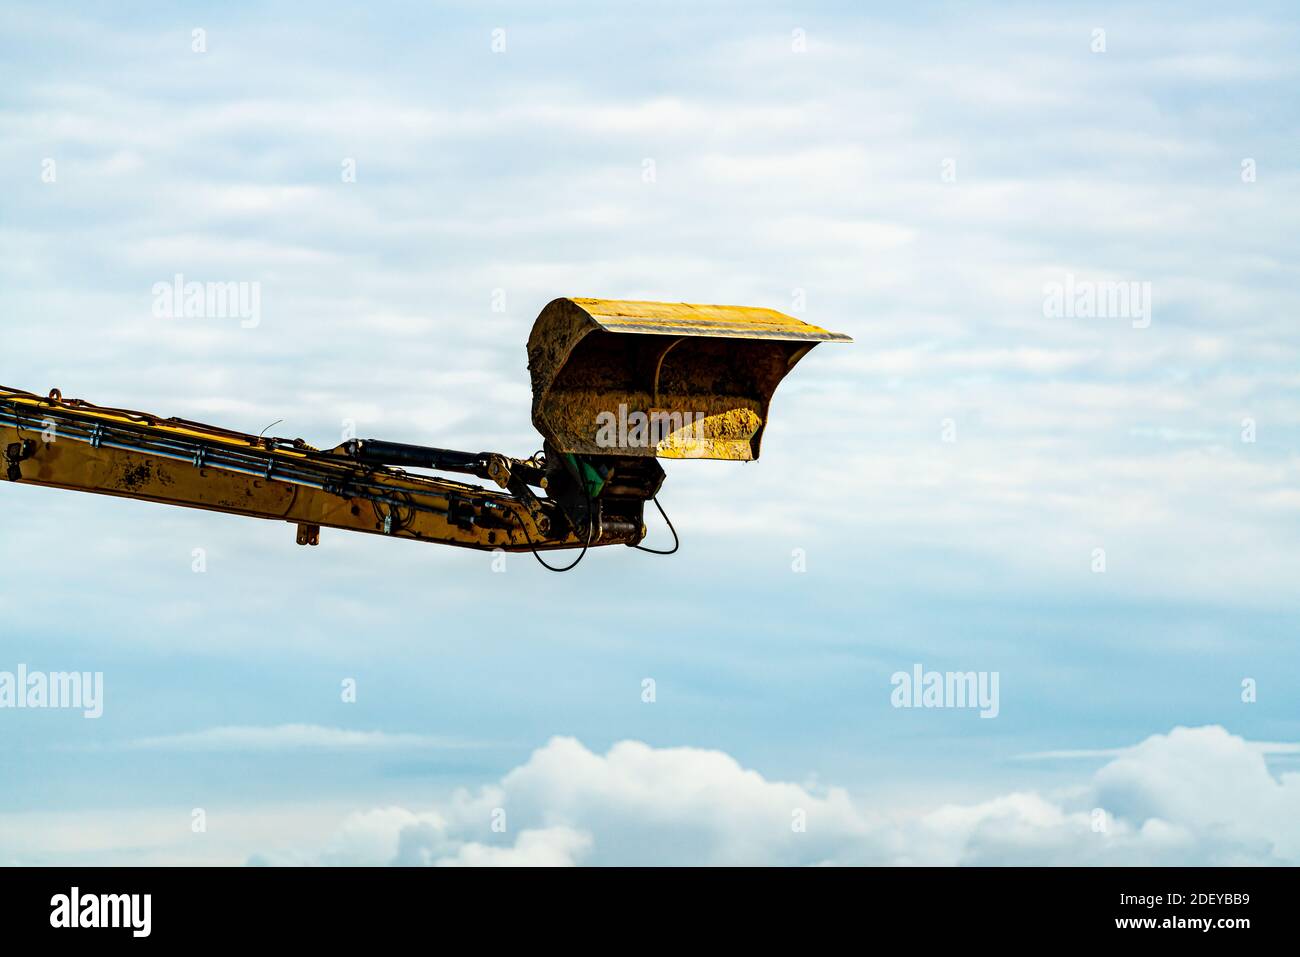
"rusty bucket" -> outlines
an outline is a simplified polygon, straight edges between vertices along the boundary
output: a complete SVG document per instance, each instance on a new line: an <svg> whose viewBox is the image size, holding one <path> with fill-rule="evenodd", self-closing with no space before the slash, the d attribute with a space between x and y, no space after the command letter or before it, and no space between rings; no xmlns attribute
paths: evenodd
<svg viewBox="0 0 1300 957"><path fill-rule="evenodd" d="M549 302L535 322L527 345L533 390L533 424L557 451L576 454L694 458L746 461L756 459L773 392L797 362L819 342L852 340L767 308L571 298Z"/></svg>

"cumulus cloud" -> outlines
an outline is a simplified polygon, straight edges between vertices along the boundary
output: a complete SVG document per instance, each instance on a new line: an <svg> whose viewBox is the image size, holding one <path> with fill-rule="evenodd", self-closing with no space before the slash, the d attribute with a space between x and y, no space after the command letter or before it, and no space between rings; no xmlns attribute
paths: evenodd
<svg viewBox="0 0 1300 957"><path fill-rule="evenodd" d="M1200 864L1300 864L1300 773L1273 774L1265 764L1264 749L1217 726L1178 728L1122 750L1088 779L1061 793L1014 792L975 804L951 804L909 814L877 812L839 788L820 789L767 779L723 752L690 748L655 748L637 741L620 741L601 756L571 737L555 737L497 783L473 792L460 790L441 806L420 812L388 807L351 816L327 847L296 862L332 864L513 865L821 865Z"/></svg>

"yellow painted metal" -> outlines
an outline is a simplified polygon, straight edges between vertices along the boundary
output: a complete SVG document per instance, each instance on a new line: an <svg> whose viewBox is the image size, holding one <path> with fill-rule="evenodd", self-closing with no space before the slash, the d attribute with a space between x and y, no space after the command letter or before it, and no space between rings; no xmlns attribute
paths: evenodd
<svg viewBox="0 0 1300 957"><path fill-rule="evenodd" d="M756 460L774 389L795 364L818 342L851 342L847 335L831 332L770 309L717 305L565 298L552 301L537 318L528 342L529 366L533 381L533 423L558 451L572 453L742 460Z"/></svg>
<svg viewBox="0 0 1300 957"><path fill-rule="evenodd" d="M355 464L306 447L285 448L271 440L195 423L94 406L79 400L52 399L0 389L0 404L25 416L35 427L18 428L0 421L0 450L30 442L31 455L19 462L20 483L62 488L288 522L486 549L513 551L581 546L584 542L571 533L555 534L545 512L538 519L514 497L498 490L384 468L358 469ZM255 456L269 465L268 474L255 474L138 451L131 451L70 437L73 427L82 437L98 425L102 429L125 428L153 445L198 443L212 455L223 450ZM493 517L496 527L458 525L446 511L451 500ZM309 466L312 484L287 480L288 474ZM346 493L361 480L373 493L369 498Z"/></svg>

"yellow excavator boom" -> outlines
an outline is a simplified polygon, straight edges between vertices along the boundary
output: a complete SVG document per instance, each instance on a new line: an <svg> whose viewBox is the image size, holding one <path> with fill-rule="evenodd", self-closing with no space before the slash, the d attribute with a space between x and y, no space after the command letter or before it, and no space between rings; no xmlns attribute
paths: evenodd
<svg viewBox="0 0 1300 957"><path fill-rule="evenodd" d="M484 549L536 551L616 544L639 545L644 536L643 505L656 497L664 476L656 458L756 459L773 391L798 360L819 342L850 340L769 309L559 298L543 309L528 340L534 422L544 438L544 450L527 459L374 440L351 440L329 450L315 449L301 440L255 436L204 424L96 405L52 391L46 396L0 387L0 449L4 451L3 476L11 481L90 492L295 523L298 544L316 545L324 527ZM489 481L487 486L415 473L411 469L458 473Z"/></svg>

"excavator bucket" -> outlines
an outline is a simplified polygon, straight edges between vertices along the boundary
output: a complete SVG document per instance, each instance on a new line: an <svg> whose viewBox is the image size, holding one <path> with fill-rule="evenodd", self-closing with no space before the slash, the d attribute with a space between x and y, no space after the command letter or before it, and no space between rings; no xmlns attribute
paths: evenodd
<svg viewBox="0 0 1300 957"><path fill-rule="evenodd" d="M770 309L563 297L547 304L534 324L528 343L535 426L558 452L574 454L716 459L743 461L757 459L771 398L779 382L812 347L823 341L852 341L847 335L830 332Z"/></svg>

